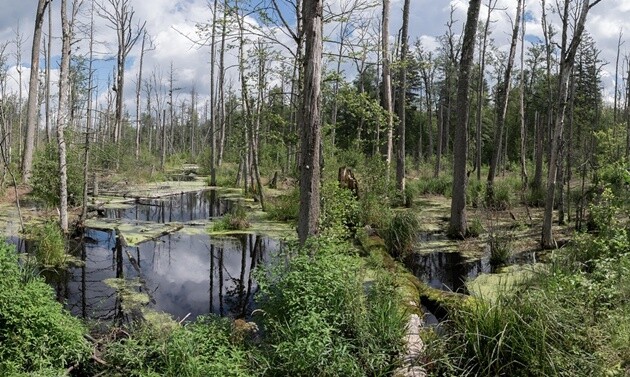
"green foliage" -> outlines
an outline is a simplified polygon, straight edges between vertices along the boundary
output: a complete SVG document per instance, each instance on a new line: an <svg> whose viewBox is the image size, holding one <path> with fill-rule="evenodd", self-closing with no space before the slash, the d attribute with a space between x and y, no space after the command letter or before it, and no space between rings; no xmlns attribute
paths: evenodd
<svg viewBox="0 0 630 377"><path fill-rule="evenodd" d="M473 208L477 208L481 207L484 203L483 203L485 196L486 183L482 180L470 179L467 186L466 198L466 202L470 204Z"/></svg>
<svg viewBox="0 0 630 377"><path fill-rule="evenodd" d="M41 224L36 224L30 225L27 231L29 238L34 241L35 249L35 255L37 260L40 265L57 267L61 266L66 262L65 243L64 235L59 226L57 221L50 219Z"/></svg>
<svg viewBox="0 0 630 377"><path fill-rule="evenodd" d="M266 210L268 218L274 220L291 222L296 223L298 218L300 197L299 199L299 190L296 188L290 190L288 194L275 197L266 197L266 203L267 207Z"/></svg>
<svg viewBox="0 0 630 377"><path fill-rule="evenodd" d="M387 180L387 169L384 161L379 158L370 158L365 163L365 167L360 182L360 197L359 201L360 217L361 224L369 225L377 229L384 229L389 223L391 217L390 198L394 197L395 193L392 180Z"/></svg>
<svg viewBox="0 0 630 377"><path fill-rule="evenodd" d="M437 177L423 177L417 181L413 181L417 188L417 192L421 195L425 195L429 194L436 195L443 195L450 198L452 191L452 176L447 174L442 174Z"/></svg>
<svg viewBox="0 0 630 377"><path fill-rule="evenodd" d="M353 234L354 230L359 225L359 203L350 190L339 187L339 184L335 181L328 181L323 184L321 195L321 200L322 206L320 218L320 231L323 237L328 237L342 239L348 238Z"/></svg>
<svg viewBox="0 0 630 377"><path fill-rule="evenodd" d="M60 184L58 160L58 154L56 146L50 143L35 154L34 159L31 183L33 189L32 194L49 206L58 206L60 203L59 189ZM78 205L82 202L83 186L82 157L80 157L80 151L70 148L68 151L67 162L67 177L68 203L71 207Z"/></svg>
<svg viewBox="0 0 630 377"><path fill-rule="evenodd" d="M417 231L419 227L419 223L417 217L413 213L406 211L402 212L397 212L393 217L385 234L385 243L388 251L394 258L403 259L411 252L412 247L417 235Z"/></svg>
<svg viewBox="0 0 630 377"><path fill-rule="evenodd" d="M482 223L480 219L476 217L471 222L467 230L467 236L472 237L479 237L485 230Z"/></svg>
<svg viewBox="0 0 630 377"><path fill-rule="evenodd" d="M220 220L212 224L212 231L235 230L242 230L246 229L250 227L250 223L247 219L247 214L244 207L239 203L237 203L230 213L225 214Z"/></svg>
<svg viewBox="0 0 630 377"><path fill-rule="evenodd" d="M506 265L511 255L512 241L512 237L508 234L502 235L496 234L492 234L489 239L490 255L490 259L489 261L492 266L499 266Z"/></svg>
<svg viewBox="0 0 630 377"><path fill-rule="evenodd" d="M546 194L547 192L545 187L537 188L531 187L527 192L526 197L526 201L527 205L534 207L544 207L546 199Z"/></svg>
<svg viewBox="0 0 630 377"><path fill-rule="evenodd" d="M591 209L595 223L601 226L599 233L578 235L570 247L559 250L548 267L538 270L529 281L511 292L502 292L495 301L478 297L451 311L449 334L426 347L439 349L441 354L430 353L426 355L435 375L550 376L624 376L630 363L630 317L630 241L619 208L615 206L611 189L602 193L602 201Z"/></svg>
<svg viewBox="0 0 630 377"><path fill-rule="evenodd" d="M210 316L199 318L194 322L185 326L178 326L173 329L159 329L147 324L133 332L130 337L111 344L107 348L105 358L111 365L115 365L118 376L188 376L192 377L215 376L242 377L255 375L249 371L249 361L243 344L234 339L232 335L232 326L229 319Z"/></svg>
<svg viewBox="0 0 630 377"><path fill-rule="evenodd" d="M267 374L273 376L349 376L384 375L395 367L396 358L401 349L401 341L404 333L405 319L398 306L400 299L390 281L379 280L369 288L366 296L361 269L361 259L348 253L345 244L320 238L310 240L308 246L290 257L288 264L279 266L260 279L262 319L267 343L264 354L269 370Z"/></svg>
<svg viewBox="0 0 630 377"><path fill-rule="evenodd" d="M51 287L38 278L31 276L23 277L14 248L4 243L0 247L0 375L6 376L24 373L32 373L38 375L64 375L64 369L72 365L85 361L91 351L83 336L87 332L80 321L68 314L55 299Z"/></svg>

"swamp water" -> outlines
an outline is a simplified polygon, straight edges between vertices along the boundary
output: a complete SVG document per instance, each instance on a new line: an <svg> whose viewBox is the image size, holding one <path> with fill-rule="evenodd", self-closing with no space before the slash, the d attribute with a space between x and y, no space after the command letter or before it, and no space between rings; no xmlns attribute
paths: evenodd
<svg viewBox="0 0 630 377"><path fill-rule="evenodd" d="M253 299L257 286L251 275L256 266L267 263L282 246L282 242L259 234L242 234L216 237L207 235L205 223L200 226L189 228L132 246L123 246L114 230L86 229L83 242L76 245L71 252L83 264L58 272L48 272L44 275L57 292L58 297L74 315L85 318L106 321L129 319L141 304L166 313L179 320L186 318L191 320L200 315L211 313L233 317L245 317L250 314L254 304ZM105 213L107 219L119 219L124 222L206 222L227 212L234 201L218 197L215 191L202 191L175 195L157 199L139 199L122 209L107 209Z"/></svg>

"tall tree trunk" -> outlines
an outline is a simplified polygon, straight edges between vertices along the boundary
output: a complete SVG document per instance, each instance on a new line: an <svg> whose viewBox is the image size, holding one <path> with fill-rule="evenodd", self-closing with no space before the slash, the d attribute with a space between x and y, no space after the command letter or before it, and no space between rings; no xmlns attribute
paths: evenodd
<svg viewBox="0 0 630 377"><path fill-rule="evenodd" d="M569 28L569 0L565 0L564 6L560 64L559 80L557 101L556 104L557 108L551 142L551 150L548 168L547 194L546 198L541 241L541 245L545 248L552 248L556 246L552 233L552 218L555 195L557 172L559 160L559 151L563 136L563 131L565 112L567 105L568 88L569 80L575 60L575 55L580 44L588 12L592 7L602 0L595 0L591 5L589 0L583 0L579 3L580 8L574 29L573 36L570 42L566 41Z"/></svg>
<svg viewBox="0 0 630 377"><path fill-rule="evenodd" d="M528 184L528 177L526 163L526 130L525 107L525 68L524 63L525 47L525 40L526 24L525 20L526 4L523 4L521 16L521 47L520 66L521 70L520 75L519 91L520 97L519 109L520 127L520 151L521 173L521 178L524 191Z"/></svg>
<svg viewBox="0 0 630 377"><path fill-rule="evenodd" d="M46 67L45 80L45 92L46 96L45 101L45 120L46 140L47 144L51 142L52 138L51 116L52 108L50 101L51 95L51 60L52 38L52 6L48 8L48 26Z"/></svg>
<svg viewBox="0 0 630 377"><path fill-rule="evenodd" d="M518 38L523 0L518 0L516 14L516 18L514 23L508 59L502 83L498 90L498 97L496 126L494 138L494 148L487 178L487 201L489 205L494 205L494 192L493 187L498 165L499 157L502 152L505 122L509 100L511 84L511 77Z"/></svg>
<svg viewBox="0 0 630 377"><path fill-rule="evenodd" d="M489 32L489 27L491 19L491 14L495 7L497 0L488 0L488 11L485 24L484 25L484 32L481 49L479 53L480 70L479 74L478 83L476 127L476 147L475 164L477 179L479 182L481 179L481 163L482 141L482 115L483 103L485 98L484 91L484 82L486 59L487 40Z"/></svg>
<svg viewBox="0 0 630 377"><path fill-rule="evenodd" d="M320 209L320 177L321 109L321 91L322 55L323 0L303 0L303 25L305 36L304 76L304 86L302 106L300 113L300 123L303 128L301 144L302 155L300 169L300 204L298 222L298 234L299 242L303 245L308 237L318 233Z"/></svg>
<svg viewBox="0 0 630 377"><path fill-rule="evenodd" d="M453 184L450 223L448 232L451 237L462 238L466 236L467 230L466 201L466 188L467 182L466 167L468 143L467 143L469 108L469 94L470 72L473 60L475 44L475 40L481 0L470 0L464 34L459 71L459 78L457 96L457 126L455 131L454 150L458 152L454 154Z"/></svg>
<svg viewBox="0 0 630 377"><path fill-rule="evenodd" d="M383 107L387 113L387 149L386 154L387 174L388 180L391 165L393 150L393 109L392 92L391 75L389 53L389 26L390 0L383 0L382 25L382 35L381 46L383 74L382 81L382 93L381 102Z"/></svg>
<svg viewBox="0 0 630 377"><path fill-rule="evenodd" d="M59 88L59 96L57 126L58 155L60 182L59 190L60 202L59 210L60 216L59 224L61 229L64 233L68 233L68 214L67 209L68 205L67 184L67 174L66 145L64 131L69 118L70 96L69 90L70 90L69 74L71 47L71 32L67 14L67 4L66 0L61 0L61 16L62 38L62 49L60 69Z"/></svg>
<svg viewBox="0 0 630 377"><path fill-rule="evenodd" d="M147 34L146 30L145 30L142 38L140 58L139 65L139 69L136 88L136 127L135 150L135 159L138 160L139 159L140 149L141 121L140 116L140 97L142 81L142 73L144 56L145 50L145 46Z"/></svg>
<svg viewBox="0 0 630 377"><path fill-rule="evenodd" d="M405 148L406 118L406 101L407 79L407 72L408 38L408 32L409 14L410 0L405 0L403 8L403 20L401 40L400 65L401 69L398 106L399 123L397 129L397 144L396 167L396 187L402 195L404 203L405 181L405 161L406 153Z"/></svg>
<svg viewBox="0 0 630 377"><path fill-rule="evenodd" d="M44 17L47 6L51 0L38 0L33 37L32 45L31 66L29 84L29 89L27 107L27 124L24 153L22 161L22 179L24 183L28 183L30 179L33 159L34 143L37 129L38 115L39 71L40 51L42 30ZM19 112L23 111L20 107Z"/></svg>
<svg viewBox="0 0 630 377"><path fill-rule="evenodd" d="M215 86L215 65L216 49L215 42L216 38L217 10L218 0L214 0L213 5L213 14L212 27L210 59L210 132L211 136L210 167L210 186L216 186L216 165L217 161L216 140L217 142L216 133L216 122L217 118L216 110L217 108L215 98L216 89Z"/></svg>
<svg viewBox="0 0 630 377"><path fill-rule="evenodd" d="M223 5L223 15L221 29L221 40L219 52L219 72L218 83L219 99L218 97L219 105L218 104L219 111L220 125L216 159L218 168L222 165L225 144L226 122L225 87L224 89L225 81L225 49L227 33L227 14L228 0L224 0Z"/></svg>
<svg viewBox="0 0 630 377"><path fill-rule="evenodd" d="M82 207L81 222L84 223L87 218L87 199L88 193L89 171L90 144L91 136L92 122L93 90L92 86L93 80L93 55L94 33L94 5L92 4L90 16L90 33L88 67L88 80L87 99L86 122L86 131L84 148L83 183L83 198ZM95 175L94 183L95 187L97 184ZM93 196L97 196L96 192L94 192Z"/></svg>

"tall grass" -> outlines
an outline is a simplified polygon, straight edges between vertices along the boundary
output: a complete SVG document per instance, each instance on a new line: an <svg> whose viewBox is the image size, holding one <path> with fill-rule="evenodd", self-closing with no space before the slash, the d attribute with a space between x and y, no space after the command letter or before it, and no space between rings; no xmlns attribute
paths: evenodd
<svg viewBox="0 0 630 377"><path fill-rule="evenodd" d="M436 374L484 376L625 376L630 372L630 326L626 326L630 321L630 238L611 193L605 191L601 205L591 208L595 224L605 225L599 233L579 235L571 246L556 252L550 264L544 269L539 269L530 280L512 291L502 292L495 301L476 298L451 312L448 337L434 339L435 348L441 350L442 354L427 354L428 363Z"/></svg>

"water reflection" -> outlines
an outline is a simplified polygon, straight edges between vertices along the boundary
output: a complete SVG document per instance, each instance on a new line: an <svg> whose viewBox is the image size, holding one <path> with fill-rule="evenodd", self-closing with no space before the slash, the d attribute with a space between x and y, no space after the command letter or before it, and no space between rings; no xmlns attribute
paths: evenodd
<svg viewBox="0 0 630 377"><path fill-rule="evenodd" d="M201 314L212 313L235 317L246 317L251 311L257 286L251 275L256 266L267 261L271 251L280 249L279 242L259 235L244 235L214 239L206 235L191 235L177 233L165 236L157 240L144 243L137 247L121 247L114 233L89 229L86 235L96 243L83 243L76 256L85 262L83 266L69 269L66 274L55 274L47 276L57 291L60 298L65 300L70 311L77 316L101 320L120 320L123 316L122 305L115 289L105 283L104 279L117 278L140 282L133 285L134 291L148 293L152 301L149 305L160 311L168 312L175 318L193 319ZM128 316L135 313L124 313Z"/></svg>
<svg viewBox="0 0 630 377"><path fill-rule="evenodd" d="M415 275L434 288L462 293L467 293L465 283L482 273L487 273L491 271L491 267L487 256L480 259L467 259L457 252L436 252L428 254L414 254L411 265Z"/></svg>
<svg viewBox="0 0 630 377"><path fill-rule="evenodd" d="M175 222L185 222L221 216L230 211L233 201L225 198L219 198L215 190L204 190L206 191L188 192L157 199L137 199L130 208L112 209L106 209L104 214L106 218L112 218L141 221L147 221L160 223Z"/></svg>

